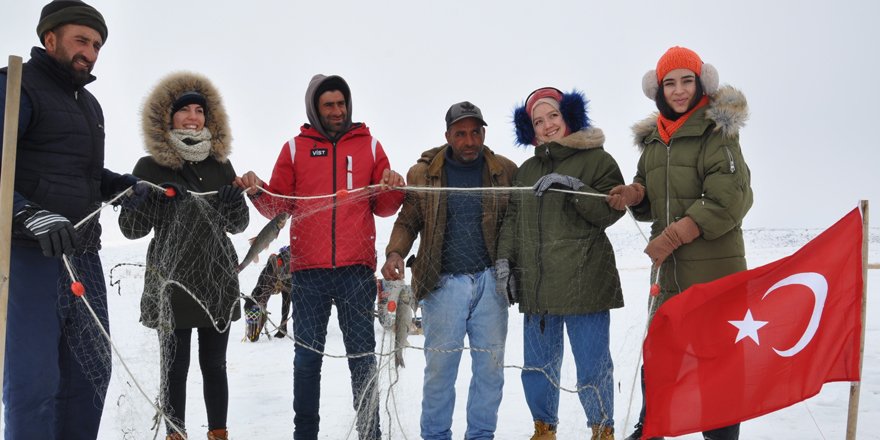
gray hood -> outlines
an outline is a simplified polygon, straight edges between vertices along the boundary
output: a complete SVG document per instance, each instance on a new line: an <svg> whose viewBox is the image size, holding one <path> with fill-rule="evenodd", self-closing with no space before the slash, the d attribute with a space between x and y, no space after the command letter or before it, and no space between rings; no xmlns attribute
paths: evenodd
<svg viewBox="0 0 880 440"><path fill-rule="evenodd" d="M307 88L305 96L305 101L307 117L310 125L326 138L330 138L321 123L317 105L318 96L317 92L321 87L322 84L328 83L331 87L324 90L340 90L345 97L347 110L347 117L341 133L347 132L350 128L352 124L352 104L350 88L344 79L337 75L332 75L328 76L321 74L315 74L311 80Z"/></svg>

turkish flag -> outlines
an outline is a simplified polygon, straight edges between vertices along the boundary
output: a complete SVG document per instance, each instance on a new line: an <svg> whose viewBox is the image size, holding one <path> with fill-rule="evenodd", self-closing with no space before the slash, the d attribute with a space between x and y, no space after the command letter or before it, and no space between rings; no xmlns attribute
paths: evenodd
<svg viewBox="0 0 880 440"><path fill-rule="evenodd" d="M647 411L642 438L657 436L674 436L724 427L786 407L817 394L825 382L860 380L859 362L863 281L862 272L862 222L860 210L855 209L791 256L755 269L741 272L708 283L695 285L664 303L654 315L644 345L644 359Z"/></svg>

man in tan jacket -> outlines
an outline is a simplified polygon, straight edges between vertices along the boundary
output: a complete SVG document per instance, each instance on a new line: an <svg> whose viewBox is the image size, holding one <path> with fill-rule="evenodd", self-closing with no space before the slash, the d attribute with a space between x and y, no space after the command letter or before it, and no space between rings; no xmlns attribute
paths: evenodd
<svg viewBox="0 0 880 440"><path fill-rule="evenodd" d="M420 245L412 267L414 292L422 307L426 363L422 403L421 438L451 438L452 415L455 401L454 388L465 334L471 346L473 372L468 399L467 429L465 439L493 438L503 386L503 359L510 299L504 293L496 293L495 278L496 241L509 198L506 191L462 191L457 188L509 187L517 168L511 160L494 153L484 145L486 124L478 107L466 101L452 105L446 115L445 145L425 151L407 174L407 195L393 228L382 273L386 279L395 280L404 278L404 258L409 252L416 238L420 235ZM432 190L418 190L422 186Z"/></svg>

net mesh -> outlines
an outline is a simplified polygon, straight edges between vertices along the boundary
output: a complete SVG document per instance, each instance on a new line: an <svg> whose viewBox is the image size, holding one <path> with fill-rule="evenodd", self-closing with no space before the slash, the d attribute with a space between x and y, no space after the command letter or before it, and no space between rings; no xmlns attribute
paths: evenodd
<svg viewBox="0 0 880 440"><path fill-rule="evenodd" d="M349 389L351 406L345 428L333 438L368 438L381 428L383 438L417 437L421 370L402 370L406 362L421 367L421 319L412 289L406 281L384 281L377 279L372 270L312 269L291 276L289 266L316 258L310 249L298 249L296 236L291 240L293 248L283 247L284 237L252 244L263 248L262 259L237 269L251 247L233 233L242 213L221 204L214 193L194 194L184 198L170 198L157 186L145 200L130 204L125 196L118 220L121 231L136 244L103 250L103 264L108 270L110 301L127 301L126 316L113 316L119 335L108 340L94 322L79 331L91 346L76 349L97 378L106 374L113 362L127 364L113 373L104 422L125 438L146 438L163 434L166 429L183 433L194 423L184 421L184 414L174 414L168 403L168 373L175 348L174 329L211 326L218 332L232 332L231 343L248 343L257 351L269 344L285 344L288 360L292 344L300 353L311 352L323 361L322 397ZM336 214L352 212L374 203L375 189L366 189L305 200L273 196L270 210L286 210L292 213L290 221L305 224L307 230L328 227L323 220L330 217L339 223L332 237L339 247L367 247L370 255L384 254L382 236L387 237L390 231L356 231L346 227L344 218L333 218ZM595 386L584 383L561 368L562 358L550 365L522 366L522 359L508 357L506 368L542 375L550 388L596 401ZM499 188L491 191L442 190L440 196L456 191L457 199L525 195L520 188ZM231 396L235 387L249 382L234 375L259 370L244 359L227 359ZM552 215L541 218L542 225L527 222L517 231L516 244L532 239L536 227L556 228L555 222L569 220ZM291 419L289 387L276 387L274 396L263 396L264 402L289 402L275 410ZM202 395L190 392L187 418L204 426ZM86 293L81 299L71 296L70 307L107 307ZM422 197L437 195L428 189L406 188L408 192ZM255 408L242 408L232 400L229 411L261 412ZM233 432L256 432L252 426L235 426ZM516 267L518 278L534 268ZM270 222L256 215L250 221L262 225ZM289 361L286 368L271 369L290 377ZM466 343L452 351L473 351ZM191 372L189 382L200 381L196 371ZM613 408L613 402L599 402L600 408ZM132 307L132 299L140 297L139 307ZM508 345L521 345L520 340L507 340ZM111 357L110 341L118 353ZM192 354L195 358L198 348L194 340ZM401 375L413 376L401 382Z"/></svg>
<svg viewBox="0 0 880 440"><path fill-rule="evenodd" d="M409 271L406 281L378 281L373 270L308 269L289 274L299 259L313 260L321 250L296 248L300 237L291 237L292 248L285 248L287 225L264 245L258 262L237 268L250 247L245 234L232 234L237 218L219 203L213 193L196 194L182 200L167 200L161 189L155 188L150 202L124 208L119 212L120 227L134 242L108 247L100 253L107 268L114 337L108 340L96 324L80 330L84 345L76 349L96 376L106 375L112 365L112 375L101 432L112 432L107 438L163 437L166 426L192 434L206 428L201 380L194 366L190 382L186 421L170 416L166 403L170 340L175 328L195 325L181 322L180 309L185 307L217 331L231 332L228 363L230 432L247 437L272 436L294 430L291 403L293 351L315 353L323 374L312 380L320 381L320 427L331 438L368 438L380 428L382 438L418 438L424 344ZM614 330L610 340L592 337L592 332L572 333L572 323L552 330L551 313L537 316L537 330L546 335L554 331L561 337L553 340L524 341L523 329L529 326L515 306L512 309L505 359L506 381L501 411L517 413L517 419L531 418L519 385L519 375L537 375L536 383L548 392L532 404L561 409L559 417L581 432L590 424L611 422L614 407L637 410L641 397L626 392L639 378L635 375L646 321L646 294L633 307L640 308L639 318ZM513 271L521 281L519 295L529 295L530 282L564 286L617 276L621 258L625 261L622 271L638 271L639 285L623 286L646 293L648 263L641 252L645 241L636 225L627 219L617 222L613 250L611 242L594 238L577 242L574 253L554 256L574 267L563 273L540 264L524 265L520 261L535 261L517 253ZM277 207L293 214L289 221L304 224L310 233L323 234L328 218L335 222L337 246L367 246L370 256L383 255L393 217L379 224L379 230L352 230L341 213L349 214L375 202L375 188L301 201L269 195ZM518 252L573 252L565 234L545 243L539 242L546 232L570 226L572 219L554 212L521 222L512 237ZM405 188L408 196L430 197L456 192L459 196L477 198L502 194L515 198L534 197L528 188L496 188L475 190ZM590 368L588 362L607 349L618 371ZM69 307L107 307L87 294L80 298L71 296ZM612 259L599 267L585 267L582 262L610 252ZM462 356L458 382L470 380L468 355ZM536 365L523 360L531 352L543 352L550 361ZM456 426L464 422L465 405L463 399L456 406ZM251 224L262 226L270 222L261 216L251 216ZM543 197L569 197L573 194L552 191ZM450 351L472 351L468 341ZM464 399L468 386L456 385ZM531 431L531 421L515 431ZM598 389L612 383L613 390Z"/></svg>

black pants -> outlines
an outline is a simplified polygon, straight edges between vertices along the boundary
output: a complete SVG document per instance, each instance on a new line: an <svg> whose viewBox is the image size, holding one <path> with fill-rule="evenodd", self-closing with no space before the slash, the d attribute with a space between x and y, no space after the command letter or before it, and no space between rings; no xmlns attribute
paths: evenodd
<svg viewBox="0 0 880 440"><path fill-rule="evenodd" d="M226 428L228 403L228 382L226 372L226 356L229 332L219 333L212 327L198 328L199 356L199 363L203 379L203 390L209 430ZM185 426L186 392L186 385L190 361L192 329L179 329L174 331L173 335L164 341L163 352L168 355L167 369L163 383L166 394L164 409L169 418L183 430ZM173 432L168 426L168 433Z"/></svg>

